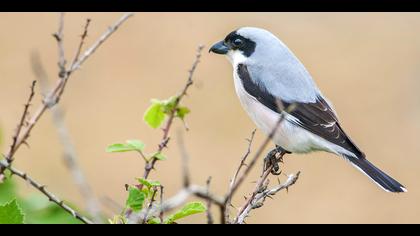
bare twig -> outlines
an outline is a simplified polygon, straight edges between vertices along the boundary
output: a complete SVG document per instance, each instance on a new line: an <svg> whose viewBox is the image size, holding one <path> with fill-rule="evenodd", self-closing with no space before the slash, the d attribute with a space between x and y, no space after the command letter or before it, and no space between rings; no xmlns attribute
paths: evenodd
<svg viewBox="0 0 420 236"><path fill-rule="evenodd" d="M277 131L279 127L285 118L285 114L289 113L295 108L295 104L291 104L281 113L275 125L270 133L266 138L258 149L251 161L247 167L244 172L230 188L228 193L225 198L224 211L226 215L227 202L230 202L234 194L241 184L244 181L259 158ZM266 169L261 177L257 182L257 187L260 188L253 192L252 196L254 196L256 191L258 191L265 182L268 176L271 172L274 166L272 162ZM243 211L245 207L241 207L239 215ZM280 107L281 103L277 101L279 109ZM249 197L245 206L250 201ZM225 215L225 218L227 219L230 217ZM237 222L238 217L236 217L235 222ZM280 154L283 156L285 153Z"/></svg>
<svg viewBox="0 0 420 236"><path fill-rule="evenodd" d="M2 160L0 160L0 166L1 166L7 169L14 175L18 176L23 179L35 188L42 193L52 202L53 202L66 211L72 215L77 219L87 224L92 224L92 221L83 216L69 206L65 204L62 200L58 199L55 195L48 191L46 189L45 185L40 184L34 180L29 176L27 174L12 167L6 161Z"/></svg>
<svg viewBox="0 0 420 236"><path fill-rule="evenodd" d="M244 171L244 172L237 180L235 184L233 184L228 193L226 197L226 202L228 202L232 197L236 191L248 175L258 159L261 155L271 140L281 123L284 119L285 116L283 112L281 114L273 129L263 142L254 155L251 161L248 165L248 166Z"/></svg>
<svg viewBox="0 0 420 236"><path fill-rule="evenodd" d="M88 28L90 24L91 20L91 19L88 18L86 21L84 28L84 30L80 37L81 37L81 39L77 50L74 58L71 64L70 68L72 68L77 61L79 61L80 54L82 50L83 46L85 43L85 39L87 38L88 34Z"/></svg>
<svg viewBox="0 0 420 236"><path fill-rule="evenodd" d="M36 81L33 81L30 88L30 94L24 106L24 110L21 117L18 125L12 139L13 140L7 155L5 155L5 159L9 165L10 164L12 163L14 158L13 157L14 154L17 149L17 145L18 139L22 130L22 129L25 125L26 120L29 115L29 108L31 105L31 103L35 94L35 89ZM4 167L0 167L0 183L2 182L4 178L4 174L3 174L5 169Z"/></svg>
<svg viewBox="0 0 420 236"><path fill-rule="evenodd" d="M72 65L68 72L71 73L76 70L97 50L112 34L116 32L121 25L127 20L135 14L133 13L126 13L115 23L111 26L108 29L105 33L101 35L97 41L89 48L82 53L80 57L77 61L77 62Z"/></svg>
<svg viewBox="0 0 420 236"><path fill-rule="evenodd" d="M236 180L239 174L242 167L246 166L245 162L247 158L251 152L251 148L252 142L254 138L256 131L256 129L254 129L251 134L251 136L248 140L247 138L248 143L248 147L246 152L242 158L240 163L231 181L230 188L234 186L236 182Z"/></svg>
<svg viewBox="0 0 420 236"><path fill-rule="evenodd" d="M7 155L6 158L8 162L12 162L13 160L13 153L15 152L18 138L20 134L22 129L25 125L26 119L29 114L29 108L33 99L35 94L35 90L36 80L34 80L31 85L30 88L30 94L28 99L24 106L24 112L23 112L15 134L13 137L13 142L10 148L9 153L12 155Z"/></svg>
<svg viewBox="0 0 420 236"><path fill-rule="evenodd" d="M211 211L212 202L211 200L207 200L207 211L206 209L207 223L209 224L213 224L214 222L213 217ZM211 177L209 177L206 183L207 187L207 194L209 194L210 189Z"/></svg>
<svg viewBox="0 0 420 236"><path fill-rule="evenodd" d="M203 51L204 46L200 45L197 50L197 52L195 60L190 70L189 71L189 75L187 79L187 81L183 89L179 95L177 96L174 104L174 108L169 112L169 115L165 125L163 129L163 136L158 146L158 151L156 152L161 152L167 145L169 141L170 137L169 136L169 132L176 114L176 110L182 99L187 93L188 89L193 83L193 76L197 66L200 61L201 55L202 49ZM151 171L154 167L158 159L154 158L148 163L146 163L143 178L147 179Z"/></svg>
<svg viewBox="0 0 420 236"><path fill-rule="evenodd" d="M235 223L239 224L243 224L245 222L245 218L249 215L250 211L257 208L262 207L267 197L270 197L274 195L280 191L284 189L288 190L287 189L294 184L295 184L299 177L300 173L299 171L298 173L289 175L285 183L281 184L278 185L270 189L268 189L261 191L258 190L254 192L256 194L249 198L249 199L237 217L235 221ZM257 188L261 188L263 184L262 180L258 185L257 183ZM271 172L270 171L266 171L267 175Z"/></svg>
<svg viewBox="0 0 420 236"><path fill-rule="evenodd" d="M43 104L39 107L31 118L28 122L26 129L23 130L21 137L17 139L16 144L14 150L5 155L6 157L13 158L14 154L19 149L22 144L26 143L26 141L29 137L32 130L47 109L55 105L57 100L58 102L60 98L58 96L59 92L65 84L64 81L69 79L70 75L86 61L103 43L107 39L117 30L119 26L125 22L129 17L133 15L132 13L127 13L122 17L101 36L90 48L86 50L78 61L67 71L66 75L62 79L58 80L55 86L45 98Z"/></svg>
<svg viewBox="0 0 420 236"><path fill-rule="evenodd" d="M248 197L243 207L240 208L238 215L235 220L235 223L239 223L238 220L245 210L246 209L247 209L249 205L252 205L252 203L254 200L256 195L269 184L266 182L268 177L271 172L273 166L272 162L267 168L268 169L264 170L262 175L258 181L257 182L253 192L252 193L250 197ZM285 153L286 152L281 152L279 157L278 160L282 160L281 159Z"/></svg>
<svg viewBox="0 0 420 236"><path fill-rule="evenodd" d="M242 158L238 167L231 181L228 192L231 192L231 190L236 183L237 178L242 168L242 167L246 166L245 162L251 152L251 147L256 131L256 129L254 129L251 134L250 138L248 140L247 138L248 144L247 150L246 152ZM225 219L224 222L229 222L229 214L228 210L230 205L231 205L231 195L228 195L226 201L224 208L224 215Z"/></svg>
<svg viewBox="0 0 420 236"><path fill-rule="evenodd" d="M59 78L64 78L66 73L66 61L65 57L64 42L63 44L64 37L63 33L64 29L64 19L65 13L63 12L61 12L59 16L59 22L58 31L55 33L53 35L57 42L58 48L58 54L59 60L58 64L59 70Z"/></svg>
<svg viewBox="0 0 420 236"><path fill-rule="evenodd" d="M69 70L65 71L65 62L63 44L63 33L64 15L60 14L60 20L58 32L54 34L54 36L58 42L59 52L59 66L61 71L64 67L64 75L60 71L59 79L54 87L45 97L43 103L36 111L32 117L28 121L25 129L21 131L22 134L17 139L14 146L5 156L8 159L12 160L16 152L22 144L25 144L30 135L30 133L47 109L52 107L58 103L65 87L67 81L72 73L78 69L123 23L134 14L132 13L125 14L101 36L99 38L91 47L87 49L77 61L73 64ZM45 195L51 199L51 194L45 191L44 187L40 186L39 190ZM70 213L75 213L68 210L67 205L57 204ZM5 167L3 164L0 168L0 177L2 177ZM17 171L17 175L25 179L27 175L20 175ZM38 186L34 181L31 185ZM9 163L6 163L8 167Z"/></svg>
<svg viewBox="0 0 420 236"><path fill-rule="evenodd" d="M60 104L56 104L51 110L53 121L58 133L59 139L62 145L64 154L63 159L66 166L70 172L77 187L82 197L86 202L88 212L94 219L95 223L101 223L101 218L100 205L89 184L79 164L76 150L72 142L67 128L64 121L63 111L60 106ZM34 51L31 56L31 62L33 71L40 85L42 92L44 93L48 91L48 76L45 71L38 53Z"/></svg>
<svg viewBox="0 0 420 236"><path fill-rule="evenodd" d="M91 21L89 18L86 21L79 45L74 58L72 62L69 70L64 71L65 75L62 77L63 81L61 86L58 92L58 95L56 95L56 99L55 99L54 103L58 103L60 98L62 97L62 93L63 94L67 84L69 76L73 71L72 69L77 62L79 61L79 57L87 36L88 32L88 28Z"/></svg>

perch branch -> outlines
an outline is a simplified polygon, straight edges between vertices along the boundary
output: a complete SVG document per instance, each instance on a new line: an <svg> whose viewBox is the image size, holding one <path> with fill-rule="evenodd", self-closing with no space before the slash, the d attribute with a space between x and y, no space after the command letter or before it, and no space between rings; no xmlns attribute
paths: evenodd
<svg viewBox="0 0 420 236"><path fill-rule="evenodd" d="M300 173L299 171L298 173L289 175L285 183L276 186L270 189L265 189L264 182L264 178L261 178L257 185L252 197L250 197L238 215L235 221L236 224L242 224L245 222L245 218L249 215L250 211L257 208L262 207L267 197L270 197L282 190L287 189L294 184L295 184L299 177ZM270 174L270 170L266 170L263 174L267 176Z"/></svg>
<svg viewBox="0 0 420 236"><path fill-rule="evenodd" d="M251 161L248 165L248 166L244 171L244 172L231 187L226 198L226 203L231 199L234 194L239 187L248 175L255 164L271 140L278 128L281 123L284 119L284 113L281 113L281 115L277 122L276 122L275 126L271 132L266 138L258 149L256 153L254 155Z"/></svg>
<svg viewBox="0 0 420 236"><path fill-rule="evenodd" d="M277 131L282 122L284 121L286 112L290 114L290 112L295 108L295 104L291 104L281 112L280 116L275 124L275 125L270 133L263 142L257 150L247 167L242 174L237 180L234 184L232 184L225 198L224 212L227 212L228 203L230 202L233 196L239 187L243 182L249 174L251 170L273 137ZM265 181L271 172L273 167L274 167L274 163L270 163L270 164L266 169L261 177L257 182L257 187L265 183ZM281 107L281 103L277 100L277 105L279 108L279 110L283 110L283 107ZM241 207L239 215L244 209L244 207ZM248 203L251 198L247 199L247 203ZM236 217L235 222L237 222L238 217ZM255 190L252 195L253 197L255 194ZM285 153L282 153L281 156L282 157ZM229 218L228 214L225 218Z"/></svg>

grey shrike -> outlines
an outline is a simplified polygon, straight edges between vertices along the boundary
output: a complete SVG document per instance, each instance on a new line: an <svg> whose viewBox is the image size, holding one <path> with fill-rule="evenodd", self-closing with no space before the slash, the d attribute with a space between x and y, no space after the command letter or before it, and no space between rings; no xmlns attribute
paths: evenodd
<svg viewBox="0 0 420 236"><path fill-rule="evenodd" d="M250 27L244 27L228 34L224 40L213 45L209 51L226 55L233 66L233 75L236 92L243 107L259 129L268 135L276 128L276 124L282 112L285 118L278 127L272 139L276 145L287 152L296 153L306 153L314 151L324 151L336 154L346 159L354 166L369 177L387 192L407 192L406 188L398 182L376 167L366 159L364 154L345 133L330 102L324 97L308 72L303 65L281 40L268 31L263 29ZM294 109L286 114L284 108L294 103ZM277 106L279 100L282 106Z"/></svg>

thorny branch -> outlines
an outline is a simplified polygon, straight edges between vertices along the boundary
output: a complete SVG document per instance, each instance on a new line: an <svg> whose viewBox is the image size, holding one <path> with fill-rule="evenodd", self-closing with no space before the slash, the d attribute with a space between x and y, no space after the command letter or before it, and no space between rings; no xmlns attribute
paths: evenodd
<svg viewBox="0 0 420 236"><path fill-rule="evenodd" d="M226 204L231 198L250 172L253 167L271 140L281 123L284 119L284 113L282 113L279 118L269 136L266 137L266 138L258 149L256 153L254 155L251 161L248 165L248 166L244 171L244 172L230 188L228 193L226 197Z"/></svg>
<svg viewBox="0 0 420 236"><path fill-rule="evenodd" d="M6 160L8 164L12 164L13 160L13 156L17 149L17 142L23 127L26 125L26 120L29 115L29 108L33 99L35 95L35 89L36 81L33 81L30 88L30 94L27 101L24 106L24 110L12 139L13 140L8 153L9 154L5 155L5 160ZM5 168L4 167L0 167L0 183L3 181Z"/></svg>
<svg viewBox="0 0 420 236"><path fill-rule="evenodd" d="M253 167L258 159L261 155L270 141L274 136L282 122L284 121L286 113L290 113L295 108L295 104L291 104L281 113L274 127L270 133L263 142L254 155L254 156L242 175L237 181L232 184L225 198L224 209L226 210L223 212L227 212L228 205L234 194L241 184L245 179L250 172ZM270 162L268 166L265 167L263 174L257 182L256 187L254 191L248 199L243 207L241 207L237 216L234 221L234 223L242 223L237 221L244 212L247 207L253 200L258 192L262 189L262 185L267 182L266 180L274 167L276 163ZM283 156L286 152L282 152L277 160L281 162ZM227 213L224 218L229 219L229 215ZM280 102L277 102L280 109ZM240 168L243 166L242 164L238 167Z"/></svg>
<svg viewBox="0 0 420 236"><path fill-rule="evenodd" d="M66 13L62 12L59 17L59 24L58 31L52 35L55 37L58 45L58 55L59 59L58 63L59 69L59 78L63 78L65 77L66 69L66 61L65 57L64 42L63 44L64 37L63 33L64 29L64 18L65 14Z"/></svg>
<svg viewBox="0 0 420 236"><path fill-rule="evenodd" d="M230 183L230 184L229 188L232 189L235 184L239 174L242 168L247 166L245 162L246 162L247 159L251 152L251 147L256 131L256 129L254 129L251 134L250 138L248 140L247 138L248 144L247 150L246 152L242 158L238 167ZM229 222L229 210L228 212L229 207L231 204L231 199L232 195L230 194L228 194L225 201L226 202L223 207L223 212L225 219L224 218L223 222Z"/></svg>
<svg viewBox="0 0 420 236"><path fill-rule="evenodd" d="M169 132L176 114L176 110L182 99L186 94L187 96L187 92L189 88L193 83L193 76L201 57L201 53L204 47L203 45L200 45L197 49L196 57L190 70L189 71L189 75L187 79L187 81L183 89L179 95L177 96L173 107L174 107L169 113L169 115L165 125L163 129L163 136L158 146L158 151L156 152L161 152L167 145L169 141L170 137L169 136ZM147 179L151 171L154 167L158 159L154 158L150 162L146 163L145 169L143 177L145 179Z"/></svg>
<svg viewBox="0 0 420 236"><path fill-rule="evenodd" d="M269 198L285 188L286 190L291 186L296 183L300 174L300 171L295 174L290 174L287 179L285 183L281 184L280 183L276 186L270 189L265 189L268 185L268 181L263 185L264 181L259 181L259 184L257 184L256 191L253 193L256 194L249 199L238 215L235 221L236 224L243 224L245 221L245 219L249 214L251 210L262 207L267 197ZM267 171L263 173L268 175L271 171Z"/></svg>
<svg viewBox="0 0 420 236"><path fill-rule="evenodd" d="M64 56L63 37L64 13L60 13L59 28L57 33L53 34L57 41L59 50L59 67L60 69L59 78L54 87L46 96L43 101L43 103L36 111L27 123L26 128L19 132L19 133L16 137L16 141L13 141L13 146L5 156L6 160L6 163L2 162L0 169L0 177L2 177L6 168L10 170L20 177L28 181L42 193L55 202L65 210L71 213L78 219L86 223L91 222L79 216L72 211L65 205L61 202L54 198L51 198L52 195L45 191L45 188L27 177L28 176L13 169L8 161L13 159L16 152L22 144L25 144L30 135L30 133L47 109L52 107L58 103L62 95L68 80L73 72L79 69L84 62L119 28L125 21L133 15L133 13L126 13L104 33L99 38L91 47L84 51L80 57L78 55L81 53L76 53L76 58L74 62L68 70L65 67L66 61ZM82 35L82 41L79 46L80 50L84 43L84 40L88 33ZM88 22L85 27L85 32L87 32Z"/></svg>

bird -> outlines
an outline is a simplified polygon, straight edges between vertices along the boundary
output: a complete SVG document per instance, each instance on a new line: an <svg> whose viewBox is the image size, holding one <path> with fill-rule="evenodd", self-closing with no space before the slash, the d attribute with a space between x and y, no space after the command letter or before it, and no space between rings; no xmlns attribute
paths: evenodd
<svg viewBox="0 0 420 236"><path fill-rule="evenodd" d="M310 74L302 63L286 45L277 37L266 29L252 27L242 27L231 32L222 40L214 44L209 51L218 54L225 55L232 65L234 86L241 105L259 129L267 136L274 130L271 139L279 149L289 153L295 153L300 154L321 151L332 153L344 158L360 171L366 175L385 191L398 193L408 191L404 186L368 161L365 154L361 151L345 132L340 123L331 102L323 95ZM279 124L280 117L285 117ZM287 109L292 105L293 109Z"/></svg>

